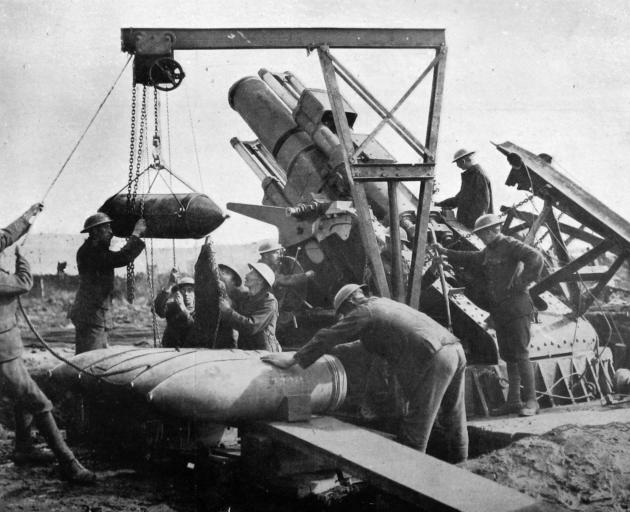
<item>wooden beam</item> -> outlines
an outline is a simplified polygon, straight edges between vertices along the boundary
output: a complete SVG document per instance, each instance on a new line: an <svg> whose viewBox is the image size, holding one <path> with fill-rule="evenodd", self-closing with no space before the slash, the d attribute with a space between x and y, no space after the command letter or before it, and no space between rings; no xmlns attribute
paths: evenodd
<svg viewBox="0 0 630 512"><path fill-rule="evenodd" d="M544 291L548 290L557 284L566 280L574 273L591 262L600 255L604 253L615 244L609 240L604 241L556 272L544 278L530 289L531 295L538 295Z"/></svg>
<svg viewBox="0 0 630 512"><path fill-rule="evenodd" d="M551 210L552 206L550 201L546 199L542 210L538 216L535 219L529 231L524 239L524 244L532 245L535 239L536 233L545 222Z"/></svg>
<svg viewBox="0 0 630 512"><path fill-rule="evenodd" d="M436 49L445 43L445 29L333 28L196 28L122 28L121 33L121 47L122 51L134 54L146 53L151 55L153 44L166 38L171 39L172 50L265 49L310 49L323 46L330 48L361 48Z"/></svg>
<svg viewBox="0 0 630 512"><path fill-rule="evenodd" d="M352 176L355 181L390 181L394 180L403 181L419 181L433 178L434 174L434 164L422 164L352 164Z"/></svg>
<svg viewBox="0 0 630 512"><path fill-rule="evenodd" d="M403 287L402 270L402 258L400 234L398 216L399 218L398 199L398 182L388 182L389 212L390 235L392 267L391 283L392 289L392 296L396 301L403 302L405 300Z"/></svg>
<svg viewBox="0 0 630 512"><path fill-rule="evenodd" d="M324 77L335 124L340 141L344 163L344 170L352 195L359 219L359 227L362 243L367 255L369 264L372 271L378 292L380 296L389 298L390 296L384 269L376 239L372 226L370 211L363 184L354 182L352 175L349 157L353 149L353 145L341 95L332 62L329 56L328 47L324 46L318 48L318 54Z"/></svg>
<svg viewBox="0 0 630 512"><path fill-rule="evenodd" d="M420 304L421 281L425 257L431 200L433 191L433 180L421 181L418 199L418 206L416 214L416 226L414 242L415 244L412 257L407 298L407 303L412 307L418 309ZM442 46L436 53L441 57L434 68L430 106L426 134L426 145L431 154L435 155L437 151L438 136L440 123L445 74L445 68L447 53L446 46Z"/></svg>
<svg viewBox="0 0 630 512"><path fill-rule="evenodd" d="M363 150L375 137L382 128L387 124L393 125L392 120L394 114L433 69L435 65L439 62L440 56L438 53L433 60L392 108L383 115L381 120L374 129L355 151L351 159L355 159ZM434 155L429 155L434 159L435 159ZM426 148L422 148L425 150L425 154L427 153ZM402 124L399 121L398 124Z"/></svg>
<svg viewBox="0 0 630 512"><path fill-rule="evenodd" d="M371 94L369 90L362 85L333 55L331 58L335 64L335 68L340 77L380 116L383 117L386 115L387 109ZM427 148L396 118L392 116L390 125L407 144L418 154L423 158L426 154Z"/></svg>
<svg viewBox="0 0 630 512"><path fill-rule="evenodd" d="M617 258L606 273L604 273L598 284L591 290L589 290L588 295L580 304L578 310L578 315L584 314L590 307L597 298L606 285L618 270L628 257L628 253L623 253L617 257Z"/></svg>

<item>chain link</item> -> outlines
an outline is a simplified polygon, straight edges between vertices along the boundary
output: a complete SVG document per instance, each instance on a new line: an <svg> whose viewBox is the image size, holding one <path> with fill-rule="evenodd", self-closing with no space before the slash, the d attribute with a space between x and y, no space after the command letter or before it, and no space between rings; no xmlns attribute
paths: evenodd
<svg viewBox="0 0 630 512"><path fill-rule="evenodd" d="M142 96L140 125L135 163L135 176L132 175L133 165L130 165L130 182L129 187L133 189L128 194L128 211L131 215L134 212L137 193L141 173L142 153L146 128L147 115L146 108L146 86L143 86ZM135 265L133 261L127 265L127 302L133 303L135 296ZM143 201L141 201L141 210L143 209ZM130 185L133 180L133 187ZM141 218L144 213L141 211ZM135 95L135 86L134 88L134 97Z"/></svg>

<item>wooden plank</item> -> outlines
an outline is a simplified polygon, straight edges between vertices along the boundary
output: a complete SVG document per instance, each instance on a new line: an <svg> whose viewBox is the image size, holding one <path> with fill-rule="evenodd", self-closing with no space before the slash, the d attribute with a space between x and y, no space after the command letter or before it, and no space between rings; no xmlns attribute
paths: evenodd
<svg viewBox="0 0 630 512"><path fill-rule="evenodd" d="M345 114L343 102L327 47L319 47L318 53L338 135L340 139L344 163L344 171L351 190L355 208L359 217L359 228L362 242L375 280L378 293L381 297L389 298L390 294L380 253L372 226L371 215L364 188L361 183L355 183L352 176L350 157L353 149L353 144L348 123Z"/></svg>
<svg viewBox="0 0 630 512"><path fill-rule="evenodd" d="M431 511L492 512L527 510L536 510L536 500L519 492L422 453L372 432L330 417L316 417L307 423L293 424L278 422L256 424L263 432L278 442L290 445L310 455L323 458L343 470L409 502Z"/></svg>

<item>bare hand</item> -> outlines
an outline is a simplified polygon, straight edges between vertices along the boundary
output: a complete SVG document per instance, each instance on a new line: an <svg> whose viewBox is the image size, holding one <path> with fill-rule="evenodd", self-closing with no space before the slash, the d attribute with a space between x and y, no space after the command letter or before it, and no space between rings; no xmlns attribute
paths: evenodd
<svg viewBox="0 0 630 512"><path fill-rule="evenodd" d="M170 273L169 275L168 284L172 286L176 284L179 276L179 273L177 269L173 268Z"/></svg>
<svg viewBox="0 0 630 512"><path fill-rule="evenodd" d="M20 246L16 244L15 247L15 255L16 257L20 257L21 256L21 252L19 247Z"/></svg>
<svg viewBox="0 0 630 512"><path fill-rule="evenodd" d="M146 221L144 218L140 218L136 223L133 230L132 235L132 236L141 237L146 233L147 227Z"/></svg>
<svg viewBox="0 0 630 512"><path fill-rule="evenodd" d="M223 313L232 309L231 306L230 301L225 298L221 298L219 301L219 310Z"/></svg>
<svg viewBox="0 0 630 512"><path fill-rule="evenodd" d="M178 290L174 295L175 301L181 311L187 311L183 296Z"/></svg>
<svg viewBox="0 0 630 512"><path fill-rule="evenodd" d="M524 265L523 262L519 261L511 278L507 286L507 289L511 289L515 287L519 287L522 283L521 282L521 276L524 269Z"/></svg>
<svg viewBox="0 0 630 512"><path fill-rule="evenodd" d="M313 279L316 275L316 274L313 270L309 270L305 272L306 277L309 279Z"/></svg>
<svg viewBox="0 0 630 512"><path fill-rule="evenodd" d="M43 203L35 203L26 210L23 215L25 218L29 219L34 216L38 214L42 211L44 206Z"/></svg>
<svg viewBox="0 0 630 512"><path fill-rule="evenodd" d="M274 366L285 369L289 368L297 364L293 353L281 352L277 352L262 356L261 360Z"/></svg>
<svg viewBox="0 0 630 512"><path fill-rule="evenodd" d="M446 254L447 250L446 248L445 248L440 244L436 242L436 243L431 244L431 248L436 252L439 254Z"/></svg>

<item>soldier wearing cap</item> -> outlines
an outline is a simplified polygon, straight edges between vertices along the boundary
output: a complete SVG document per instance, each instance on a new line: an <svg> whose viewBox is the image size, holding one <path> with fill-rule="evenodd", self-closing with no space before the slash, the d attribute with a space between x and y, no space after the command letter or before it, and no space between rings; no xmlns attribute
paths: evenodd
<svg viewBox="0 0 630 512"><path fill-rule="evenodd" d="M33 281L28 262L21 254L16 245L15 254L15 273L11 274L4 270L0 271L0 391L15 401L15 447L11 458L17 464L52 462L55 458L59 461L62 477L73 482L81 484L92 484L96 478L95 474L85 468L79 463L61 435L51 411L53 405L29 374L22 359L23 346L16 316L18 297L31 289ZM33 204L22 216L0 231L0 252L12 244L27 232L30 226L29 220L43 209L43 204ZM31 428L34 423L53 452L43 451L35 446Z"/></svg>
<svg viewBox="0 0 630 512"><path fill-rule="evenodd" d="M77 253L77 261L80 283L70 315L76 331L76 354L88 351L107 347L108 332L113 326L111 309L112 305L112 294L114 287L114 269L131 263L142 251L146 245L140 238L146 231L146 223L144 219L138 220L128 241L120 251L111 251L109 247L113 236L111 225L112 219L104 213L99 212L86 218L82 233L89 233L88 237Z"/></svg>
<svg viewBox="0 0 630 512"><path fill-rule="evenodd" d="M482 269L486 284L486 292L490 313L494 323L501 357L506 362L509 382L507 405L499 413L518 413L523 416L530 416L537 413L538 407L536 399L533 367L529 359L530 325L533 312L533 304L527 289L529 284L537 279L543 266L543 258L539 251L509 236L502 235L500 229L502 222L498 215L488 214L477 219L473 232L487 245L482 251L463 251L447 250L438 244L434 244L435 249L446 255L452 265Z"/></svg>
<svg viewBox="0 0 630 512"><path fill-rule="evenodd" d="M247 296L237 304L232 304L226 299L220 299L221 322L237 330L239 334L238 343L238 348L245 350L267 350L273 352L278 352L282 350L276 338L276 325L278 317L278 303L271 291L275 281L274 271L264 263L257 262L248 264L250 270L245 277L245 286L247 290Z"/></svg>
<svg viewBox="0 0 630 512"><path fill-rule="evenodd" d="M195 301L194 280L191 276L179 275L174 269L169 276L168 287L164 288L158 293L154 302L155 311L158 316L165 318L167 323L162 340L162 347L186 347L195 346L192 339L195 314Z"/></svg>
<svg viewBox="0 0 630 512"><path fill-rule="evenodd" d="M456 196L435 203L437 207L457 208L456 220L472 230L476 221L481 215L493 212L493 205L491 184L485 172L479 164L475 163L474 158L475 151L469 151L465 149L460 149L454 155L453 162L462 170L460 190Z"/></svg>
<svg viewBox="0 0 630 512"><path fill-rule="evenodd" d="M406 305L386 298L366 297L362 290L365 285L347 284L340 289L334 299L335 312L343 317L332 326L318 331L309 342L296 353L273 354L264 356L263 360L282 368L288 368L296 364L306 368L337 345L359 339L366 350L383 358L393 370L409 403L409 409L400 426L399 440L405 444L424 452L434 423L441 405L442 411L441 421L447 432L448 458L452 463L466 460L468 451L468 438L466 424L464 389L465 355L459 340L445 328L426 315Z"/></svg>

